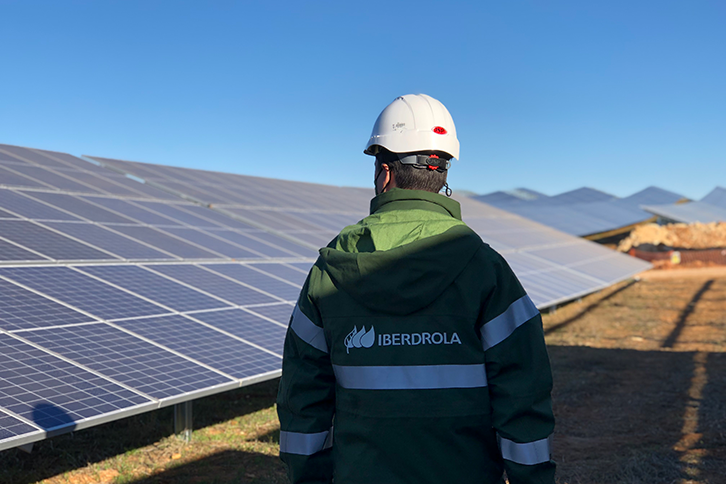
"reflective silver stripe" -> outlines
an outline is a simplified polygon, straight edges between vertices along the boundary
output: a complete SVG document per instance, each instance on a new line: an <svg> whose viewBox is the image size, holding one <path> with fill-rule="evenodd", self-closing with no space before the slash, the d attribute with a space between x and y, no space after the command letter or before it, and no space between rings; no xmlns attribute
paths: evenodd
<svg viewBox="0 0 726 484"><path fill-rule="evenodd" d="M440 365L418 366L345 366L333 365L337 382L342 387L348 389L379 390L445 389L450 388L475 388L488 386L484 364L474 364L472 365Z"/></svg>
<svg viewBox="0 0 726 484"><path fill-rule="evenodd" d="M327 431L316 433L300 433L294 432L280 431L280 452L292 454L305 455L311 455L328 448L332 447L332 431Z"/></svg>
<svg viewBox="0 0 726 484"><path fill-rule="evenodd" d="M520 326L540 313L527 294L511 304L505 312L483 325L481 331L483 346L485 351L505 340L509 336Z"/></svg>
<svg viewBox="0 0 726 484"><path fill-rule="evenodd" d="M291 327L297 336L310 345L321 351L327 353L329 352L327 344L325 340L323 328L316 325L301 311L297 305L296 305L292 315Z"/></svg>
<svg viewBox="0 0 726 484"><path fill-rule="evenodd" d="M551 445L552 435L544 439L532 442L524 443L518 443L501 437L497 435L502 456L505 459L519 464L528 465L532 465L549 462L551 454Z"/></svg>

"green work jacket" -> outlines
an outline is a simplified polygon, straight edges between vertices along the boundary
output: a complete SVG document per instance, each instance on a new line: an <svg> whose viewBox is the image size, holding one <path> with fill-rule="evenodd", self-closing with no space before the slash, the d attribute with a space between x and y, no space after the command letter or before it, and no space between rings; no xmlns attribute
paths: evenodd
<svg viewBox="0 0 726 484"><path fill-rule="evenodd" d="M502 483L505 470L511 484L554 484L550 445L554 424L550 396L552 381L540 314L503 258L462 222L459 203L441 195L422 191L393 189L372 199L370 216L343 230L321 253L309 274L291 318L284 349L283 369L277 404L281 427L279 454L288 467L291 483L380 484L477 484Z"/></svg>

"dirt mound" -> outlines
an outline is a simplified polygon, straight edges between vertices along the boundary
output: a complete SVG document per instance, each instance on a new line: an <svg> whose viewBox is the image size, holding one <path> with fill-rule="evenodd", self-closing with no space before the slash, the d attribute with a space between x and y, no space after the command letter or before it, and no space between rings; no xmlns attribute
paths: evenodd
<svg viewBox="0 0 726 484"><path fill-rule="evenodd" d="M631 248L646 244L654 246L661 246L684 249L705 249L726 247L726 222L713 222L711 223L702 223L684 224L680 223L661 226L654 224L647 224L636 227L627 238L623 239L618 246L617 251L628 252Z"/></svg>

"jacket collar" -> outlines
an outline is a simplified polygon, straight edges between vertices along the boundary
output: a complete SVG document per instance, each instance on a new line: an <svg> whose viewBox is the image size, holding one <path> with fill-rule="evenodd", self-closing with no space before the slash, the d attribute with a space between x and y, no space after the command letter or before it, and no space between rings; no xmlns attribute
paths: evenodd
<svg viewBox="0 0 726 484"><path fill-rule="evenodd" d="M405 210L416 209L427 210L449 215L461 221L461 210L459 202L440 194L419 190L413 190L394 188L371 199L370 214L394 210Z"/></svg>

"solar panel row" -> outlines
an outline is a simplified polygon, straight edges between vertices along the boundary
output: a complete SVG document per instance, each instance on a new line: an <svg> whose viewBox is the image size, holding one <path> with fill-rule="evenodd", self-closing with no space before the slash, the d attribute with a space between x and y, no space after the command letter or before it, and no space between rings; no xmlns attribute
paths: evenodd
<svg viewBox="0 0 726 484"><path fill-rule="evenodd" d="M685 223L692 223L699 222L703 223L720 222L726 221L726 189L717 187L699 201L680 204L673 204L649 205L642 207L647 211L666 220L671 221Z"/></svg>
<svg viewBox="0 0 726 484"><path fill-rule="evenodd" d="M325 245L346 225L354 223L367 215L372 190L355 188L342 189L329 186L231 175L102 158L94 158L101 163L122 172L144 178L168 189L182 190L189 187L187 195L204 203L210 203L217 210L313 247ZM467 198L460 198L465 221L508 260L539 308L545 307L578 297L628 277L649 267L647 263L614 252L592 243ZM614 197L592 189L581 189L554 198L553 207L561 210L567 200L600 200ZM229 195L237 185L251 188L238 192L255 193L255 199ZM300 200L305 200L305 208L300 208ZM528 192L534 200L537 192Z"/></svg>
<svg viewBox="0 0 726 484"><path fill-rule="evenodd" d="M487 195L471 197L477 200L482 201L572 235L585 236L607 232L626 227L652 219L652 215L640 207L644 205L658 203L672 203L684 198L680 195L655 187L649 187L626 198L618 199L592 189L585 188L552 197L524 200Z"/></svg>
<svg viewBox="0 0 726 484"><path fill-rule="evenodd" d="M104 421L112 414L117 418L209 393L238 387L248 381L279 373L284 335L292 308L309 263L296 266L279 263L219 263L199 264L124 264L45 266L0 266L0 449L24 443L57 432Z"/></svg>
<svg viewBox="0 0 726 484"><path fill-rule="evenodd" d="M4 146L0 147L0 167L12 175L0 190L0 427L0 449L31 442L59 432L76 429L247 384L279 374L283 340L292 307L318 248L345 226L365 216L372 191L264 179L153 165L100 160L148 181L144 184L66 154ZM466 221L509 260L540 307L586 293L645 268L645 264L483 204L462 199ZM116 190L117 178L144 188L131 195ZM213 210L181 199L217 204Z"/></svg>
<svg viewBox="0 0 726 484"><path fill-rule="evenodd" d="M191 204L154 201L145 201L12 189L0 189L0 260L11 261L50 260L62 261L83 260L116 260L253 259L315 257L316 251L294 245L288 240L268 233L208 209Z"/></svg>

